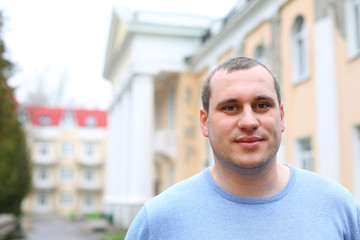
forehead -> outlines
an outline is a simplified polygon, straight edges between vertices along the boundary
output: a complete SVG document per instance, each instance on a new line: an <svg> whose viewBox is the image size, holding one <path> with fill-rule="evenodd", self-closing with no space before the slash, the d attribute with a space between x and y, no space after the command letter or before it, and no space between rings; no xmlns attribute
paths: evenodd
<svg viewBox="0 0 360 240"><path fill-rule="evenodd" d="M227 70L220 70L215 73L210 83L211 92L211 96L217 97L220 96L225 97L228 95L246 95L252 94L263 95L276 98L275 82L272 76L266 69L261 66L257 66L247 69L234 70L228 73Z"/></svg>

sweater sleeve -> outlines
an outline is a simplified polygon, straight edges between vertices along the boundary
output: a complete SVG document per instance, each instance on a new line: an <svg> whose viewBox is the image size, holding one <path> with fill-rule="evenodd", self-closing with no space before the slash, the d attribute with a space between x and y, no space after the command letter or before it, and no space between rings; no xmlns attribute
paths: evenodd
<svg viewBox="0 0 360 240"><path fill-rule="evenodd" d="M149 228L148 215L145 207L143 207L137 215L131 224L126 235L125 240L150 240L150 233Z"/></svg>
<svg viewBox="0 0 360 240"><path fill-rule="evenodd" d="M357 205L357 227L355 232L355 236L354 238L355 240L359 240L360 238L360 206L358 203Z"/></svg>

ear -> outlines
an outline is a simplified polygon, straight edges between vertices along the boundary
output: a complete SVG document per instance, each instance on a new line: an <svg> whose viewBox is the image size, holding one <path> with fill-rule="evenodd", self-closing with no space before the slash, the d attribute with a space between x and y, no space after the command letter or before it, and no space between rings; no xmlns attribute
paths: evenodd
<svg viewBox="0 0 360 240"><path fill-rule="evenodd" d="M200 110L200 121L201 129L203 136L208 137L208 133L207 120L208 120L207 113L202 107Z"/></svg>
<svg viewBox="0 0 360 240"><path fill-rule="evenodd" d="M285 115L283 103L282 102L280 107L281 117L281 132L284 132L285 130L285 120L284 122Z"/></svg>

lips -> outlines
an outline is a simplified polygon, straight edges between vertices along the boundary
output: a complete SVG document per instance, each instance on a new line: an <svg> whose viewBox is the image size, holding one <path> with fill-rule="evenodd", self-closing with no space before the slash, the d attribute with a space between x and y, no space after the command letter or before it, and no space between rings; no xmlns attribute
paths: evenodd
<svg viewBox="0 0 360 240"><path fill-rule="evenodd" d="M245 136L247 137L243 137L236 139L238 140L234 141L242 147L246 149L253 149L259 146L260 144L263 140L262 138L254 136L249 136L251 137Z"/></svg>

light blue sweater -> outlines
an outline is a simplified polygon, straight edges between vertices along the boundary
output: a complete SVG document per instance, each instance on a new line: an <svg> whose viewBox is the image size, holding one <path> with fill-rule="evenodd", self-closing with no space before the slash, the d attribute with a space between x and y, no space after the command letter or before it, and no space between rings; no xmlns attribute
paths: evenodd
<svg viewBox="0 0 360 240"><path fill-rule="evenodd" d="M134 220L126 236L126 240L144 240L148 239L159 240L170 240L174 239L189 240L230 240L234 239L279 240L287 239L296 240L315 240L360 239L359 230L359 207L357 203L345 188L314 173L291 167L291 177L286 187L276 195L262 198L245 198L230 194L216 184L208 169L170 188L166 191L147 202Z"/></svg>

